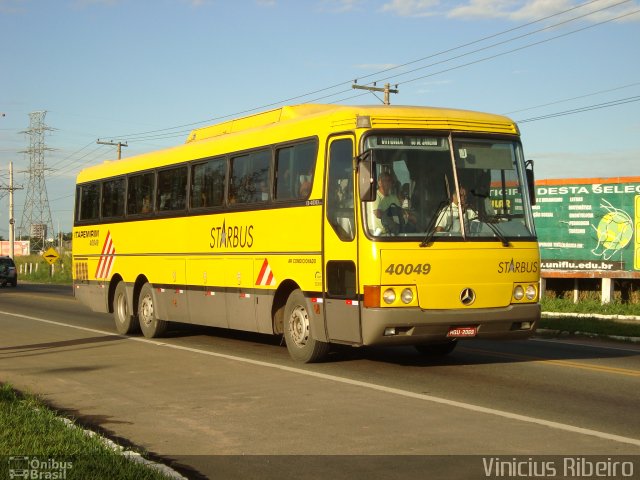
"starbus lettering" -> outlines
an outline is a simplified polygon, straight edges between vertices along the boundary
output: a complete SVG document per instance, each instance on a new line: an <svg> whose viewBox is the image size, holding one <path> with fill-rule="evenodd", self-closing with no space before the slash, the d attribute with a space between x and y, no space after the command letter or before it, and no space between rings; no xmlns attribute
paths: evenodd
<svg viewBox="0 0 640 480"><path fill-rule="evenodd" d="M235 248L251 248L254 240L252 232L253 232L253 225L230 226L226 226L226 220L221 227L212 227L210 231L210 249Z"/></svg>
<svg viewBox="0 0 640 480"><path fill-rule="evenodd" d="M514 261L514 258L508 261L499 262L498 267L498 273L533 273L538 272L538 261L530 262L522 262Z"/></svg>

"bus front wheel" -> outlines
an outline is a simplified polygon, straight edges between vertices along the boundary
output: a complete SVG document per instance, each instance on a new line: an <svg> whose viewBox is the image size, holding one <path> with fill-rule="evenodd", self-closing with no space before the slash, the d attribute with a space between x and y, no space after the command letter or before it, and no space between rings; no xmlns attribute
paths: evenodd
<svg viewBox="0 0 640 480"><path fill-rule="evenodd" d="M284 335L288 351L293 359L299 361L306 363L316 362L322 360L328 352L330 344L314 339L311 332L309 312L307 310L306 301L301 291L298 288L291 293L286 303L284 315Z"/></svg>
<svg viewBox="0 0 640 480"><path fill-rule="evenodd" d="M156 338L162 336L166 330L169 322L157 318L154 305L153 288L149 283L145 283L141 289L138 304L138 316L140 327L144 336L148 338Z"/></svg>
<svg viewBox="0 0 640 480"><path fill-rule="evenodd" d="M116 287L113 302L113 314L117 332L122 335L127 335L133 333L138 330L138 323L136 318L131 314L127 300L125 284L122 280Z"/></svg>

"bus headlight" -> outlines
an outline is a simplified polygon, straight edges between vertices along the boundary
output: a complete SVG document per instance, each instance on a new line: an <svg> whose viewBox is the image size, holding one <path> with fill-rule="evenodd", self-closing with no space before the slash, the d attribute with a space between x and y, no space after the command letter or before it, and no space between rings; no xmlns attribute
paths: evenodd
<svg viewBox="0 0 640 480"><path fill-rule="evenodd" d="M402 303L409 304L413 301L413 293L411 289L407 288L406 288L402 291L401 296Z"/></svg>
<svg viewBox="0 0 640 480"><path fill-rule="evenodd" d="M533 302L537 300L538 296L538 286L534 283L520 283L518 284L514 284L512 298L513 302Z"/></svg>
<svg viewBox="0 0 640 480"><path fill-rule="evenodd" d="M525 295L527 299L531 301L535 299L537 295L537 291L535 286L533 285L528 285L525 291Z"/></svg>
<svg viewBox="0 0 640 480"><path fill-rule="evenodd" d="M390 288L386 289L383 294L383 299L385 303L390 304L392 304L396 299L396 295L394 290Z"/></svg>
<svg viewBox="0 0 640 480"><path fill-rule="evenodd" d="M525 292L522 286L518 285L514 288L513 295L513 296L516 301L521 301L525 294Z"/></svg>

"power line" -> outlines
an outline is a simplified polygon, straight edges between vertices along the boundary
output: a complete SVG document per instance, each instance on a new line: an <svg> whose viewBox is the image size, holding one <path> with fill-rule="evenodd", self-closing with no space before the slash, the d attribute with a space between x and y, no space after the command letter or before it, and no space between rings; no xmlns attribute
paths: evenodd
<svg viewBox="0 0 640 480"><path fill-rule="evenodd" d="M603 0L592 0L568 9L521 25L498 33L494 34L454 47L432 54L428 56L399 65L371 74L358 78L360 79L367 78L401 68L465 48L466 47L472 46L483 42L544 21L549 19L589 5ZM439 62L402 73L402 75L432 66L480 51L484 50L528 36L583 18L620 5L633 0L623 0L618 3L611 5L602 8L534 31L500 42L491 45L474 51ZM376 80L378 82L387 80L393 77Z"/></svg>
<svg viewBox="0 0 640 480"><path fill-rule="evenodd" d="M283 104L337 88L343 85L350 85L351 80L325 87L317 90L245 110L196 122L171 127L124 135L112 135L113 138L127 138L131 142L172 138L188 134L190 130L174 131L177 130L231 118ZM587 6L603 0L592 0L551 15L546 16L519 26L494 34L451 48L436 53L428 56L357 78L361 79L368 78L448 53L512 32L549 19ZM568 21L586 17L595 13L618 6L632 0L625 0L620 2L580 16ZM309 103L349 92L345 90L310 100ZM541 30L545 30L568 22L564 21ZM393 78L389 77L378 81L384 81ZM507 41L513 41L519 37ZM458 57L444 61L449 61ZM432 65L420 68L426 68ZM405 72L403 75L411 72Z"/></svg>
<svg viewBox="0 0 640 480"><path fill-rule="evenodd" d="M294 97L247 110L199 122L134 134L114 136L117 137L129 137L130 142L166 139L184 136L191 130L176 131L176 129L224 119L251 112L308 96L317 93L331 90L343 84L341 83ZM635 11L582 28L503 52L460 65L455 66L415 78L406 80L402 83L408 83L496 58L560 38L637 13L639 9ZM437 53L429 56L371 74L359 78L367 78L447 53L494 38L499 36L592 4L602 0L592 0L582 4L543 18L452 48ZM404 75L492 48L571 22L629 2L631 0L625 0L617 3L531 32L487 46L428 65L399 74ZM324 101L335 96L347 94L352 91L346 89L309 100L309 103ZM71 163L83 165L90 163L91 159L80 164L80 160L95 152L94 150ZM75 168L71 164L56 174L60 175L73 171ZM359 97L362 95L354 95L327 103L337 103ZM388 80L393 77L389 77L380 81ZM60 161L56 165L65 161L65 159Z"/></svg>
<svg viewBox="0 0 640 480"><path fill-rule="evenodd" d="M566 102L598 95L628 88L635 86L640 85L640 81L635 83L633 83L621 86L598 91L569 98L558 100L551 102L534 106L503 113L503 115L510 115L539 108L541 108Z"/></svg>
<svg viewBox="0 0 640 480"><path fill-rule="evenodd" d="M640 96L634 96L625 98L578 108L530 118L516 121L519 124L563 116L611 107L640 101Z"/></svg>
<svg viewBox="0 0 640 480"><path fill-rule="evenodd" d="M508 54L513 53L561 38L610 22L632 15L639 13L640 9L584 27L528 44L521 46L517 48L499 53L462 64L441 70L422 76L400 82L396 85L401 85L455 70L500 57ZM499 45L506 42L502 42L471 52L467 53L426 66L405 73L411 73L421 69L437 65L458 58ZM378 81L385 81L396 77L387 77ZM313 101L322 100L329 96L316 99ZM347 93L350 91L346 90L339 93Z"/></svg>
<svg viewBox="0 0 640 480"><path fill-rule="evenodd" d="M403 81L397 84L402 85L443 73L497 58L502 56L546 43L605 24L617 20L639 13L640 9L628 13L567 32L541 40L524 45L514 49L509 50L453 67L426 75ZM467 53L429 65L415 69L410 72L403 73L403 75L443 63L475 53L486 50L507 42L505 41ZM386 77L377 81L385 81L396 77ZM512 39L515 40L528 35L528 34ZM540 31L555 27L555 25L541 30Z"/></svg>
<svg viewBox="0 0 640 480"><path fill-rule="evenodd" d="M88 165L94 161L96 157L92 157L82 163L81 160L86 158L100 150L104 150L104 147L100 145L76 160L73 160L71 164L67 166L61 168L51 176L61 176L67 173L71 173L75 169Z"/></svg>
<svg viewBox="0 0 640 480"><path fill-rule="evenodd" d="M93 140L86 145L75 152L71 154L65 158L57 162L52 164L51 167L52 168L56 167L59 164L69 159L73 156L81 152L90 146L94 144Z"/></svg>

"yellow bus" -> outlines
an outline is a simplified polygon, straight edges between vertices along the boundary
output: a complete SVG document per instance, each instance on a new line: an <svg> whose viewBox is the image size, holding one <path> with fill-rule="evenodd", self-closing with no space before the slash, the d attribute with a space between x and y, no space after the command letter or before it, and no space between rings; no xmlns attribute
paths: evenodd
<svg viewBox="0 0 640 480"><path fill-rule="evenodd" d="M539 317L539 254L531 208L533 201L533 172L523 156L517 125L506 117L469 111L409 106L344 106L308 104L285 107L191 131L184 145L87 168L77 176L73 237L74 296L97 312L112 312L119 334L140 332L147 337L160 337L172 321L284 336L291 357L302 362L320 361L332 345L412 345L425 356L451 353L459 338L525 339L535 331Z"/></svg>

